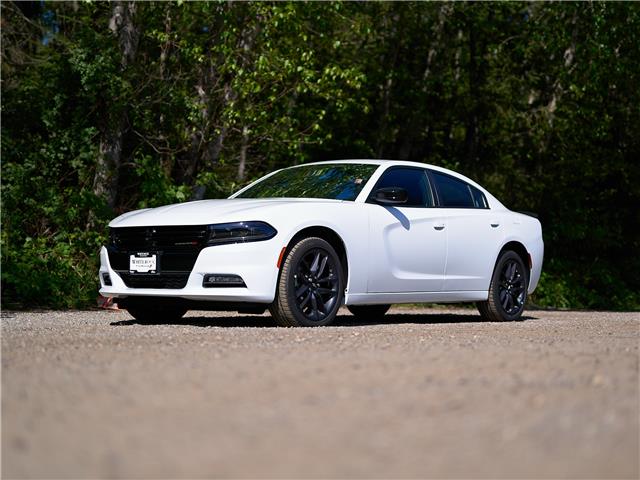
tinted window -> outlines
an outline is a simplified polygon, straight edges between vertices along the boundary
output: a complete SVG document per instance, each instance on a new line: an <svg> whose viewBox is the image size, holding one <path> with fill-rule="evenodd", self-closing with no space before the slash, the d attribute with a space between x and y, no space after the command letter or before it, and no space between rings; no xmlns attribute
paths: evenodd
<svg viewBox="0 0 640 480"><path fill-rule="evenodd" d="M475 208L488 208L488 204L485 196L481 191L476 188L472 186L469 186L470 189L472 193Z"/></svg>
<svg viewBox="0 0 640 480"><path fill-rule="evenodd" d="M408 199L407 203L401 206L435 206L425 170L414 168L393 168L386 171L378 182L375 188L398 187L404 188L408 194Z"/></svg>
<svg viewBox="0 0 640 480"><path fill-rule="evenodd" d="M311 165L285 169L257 183L236 197L239 198L270 198L277 197L300 198L321 198L353 201L360 192L378 166L369 164L325 164L321 165Z"/></svg>
<svg viewBox="0 0 640 480"><path fill-rule="evenodd" d="M433 171L433 176L439 196L441 206L445 207L462 208L474 208L474 201L470 187L467 183L447 175Z"/></svg>

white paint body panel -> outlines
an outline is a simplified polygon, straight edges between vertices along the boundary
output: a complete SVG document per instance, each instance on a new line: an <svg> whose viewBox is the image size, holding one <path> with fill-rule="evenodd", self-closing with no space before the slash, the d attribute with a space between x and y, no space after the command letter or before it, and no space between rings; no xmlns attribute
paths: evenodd
<svg viewBox="0 0 640 480"><path fill-rule="evenodd" d="M369 232L370 257L367 293L438 292L443 291L447 253L447 233L445 229L435 229L443 225L445 220L442 209L430 208L394 207L383 207L373 204L365 204L365 210L370 219Z"/></svg>
<svg viewBox="0 0 640 480"><path fill-rule="evenodd" d="M504 232L501 222L502 215L490 210L456 209L446 209L445 229L447 233L447 241L448 251L444 285L444 291L472 291L487 290L492 275L495 262L487 262L488 258L496 259L503 244Z"/></svg>
<svg viewBox="0 0 640 480"><path fill-rule="evenodd" d="M530 255L532 264L528 293L534 292L540 276L544 249L540 224L537 219L510 211L481 186L461 175L439 167L419 163L376 160L353 160L322 163L369 163L379 166L355 201L311 199L236 199L196 201L131 212L120 216L110 223L110 227L198 225L248 221L263 221L273 226L278 232L274 238L264 241L207 247L200 252L185 289L150 289L128 288L110 265L106 249L102 247L100 273L109 273L113 286L105 286L100 274L101 295L117 297L140 296L175 297L209 301L268 303L274 300L278 275L277 261L281 251L299 231L309 227L324 227L333 230L342 240L346 251L348 274L345 296L345 304L371 304L433 302L458 302L486 300L491 276L499 253L503 246L512 241L521 243ZM487 197L490 209L466 209L386 207L366 202L376 182L387 168L398 165L426 168L447 173L480 189ZM202 288L202 279L206 273L223 273L241 275L248 288Z"/></svg>

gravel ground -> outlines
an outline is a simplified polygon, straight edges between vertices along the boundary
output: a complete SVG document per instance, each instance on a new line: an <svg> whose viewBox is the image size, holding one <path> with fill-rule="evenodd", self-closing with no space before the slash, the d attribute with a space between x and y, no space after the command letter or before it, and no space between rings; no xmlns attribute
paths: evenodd
<svg viewBox="0 0 640 480"><path fill-rule="evenodd" d="M639 370L640 313L527 311L525 322L481 323L473 310L395 310L380 324L356 324L345 311L335 327L311 329L271 328L268 316L245 316L232 313L190 312L181 324L139 325L124 311L2 313L2 477L11 478L323 477L327 478L468 477L638 478L640 417Z"/></svg>

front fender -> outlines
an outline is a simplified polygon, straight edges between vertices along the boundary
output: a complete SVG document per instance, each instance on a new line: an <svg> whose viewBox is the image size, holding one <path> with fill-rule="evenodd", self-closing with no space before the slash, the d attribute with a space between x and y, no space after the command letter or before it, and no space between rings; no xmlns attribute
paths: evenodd
<svg viewBox="0 0 640 480"><path fill-rule="evenodd" d="M356 293L366 293L368 269L369 243L368 235L369 231L369 219L361 204L343 204L335 206L326 206L327 211L322 215L307 212L306 216L289 215L286 221L274 222L279 227L281 247L290 247L293 239L301 232L307 229L320 227L330 230L341 240L344 246L349 274L347 280L346 291ZM304 220L295 221L296 218L304 218Z"/></svg>

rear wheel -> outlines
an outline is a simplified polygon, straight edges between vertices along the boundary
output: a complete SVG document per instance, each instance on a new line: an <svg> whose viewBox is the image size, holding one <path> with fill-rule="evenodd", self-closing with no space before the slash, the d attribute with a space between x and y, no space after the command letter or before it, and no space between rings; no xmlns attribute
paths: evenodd
<svg viewBox="0 0 640 480"><path fill-rule="evenodd" d="M181 307L174 307L170 306L166 307L147 307L138 306L134 307L127 307L127 310L138 322L148 324L165 323L180 320L189 309Z"/></svg>
<svg viewBox="0 0 640 480"><path fill-rule="evenodd" d="M367 321L368 320L374 320L381 319L387 312L390 309L391 305L355 305L347 307L350 312L359 320Z"/></svg>
<svg viewBox="0 0 640 480"><path fill-rule="evenodd" d="M341 263L334 249L327 241L317 237L308 237L297 242L289 252L282 266L275 299L270 308L270 312L278 324L282 326L320 326L327 325L335 319L343 298L344 283Z"/></svg>
<svg viewBox="0 0 640 480"><path fill-rule="evenodd" d="M501 254L496 264L491 282L487 301L476 303L483 318L490 321L513 321L521 317L527 297L528 279L528 273L520 256L512 251L506 251Z"/></svg>

